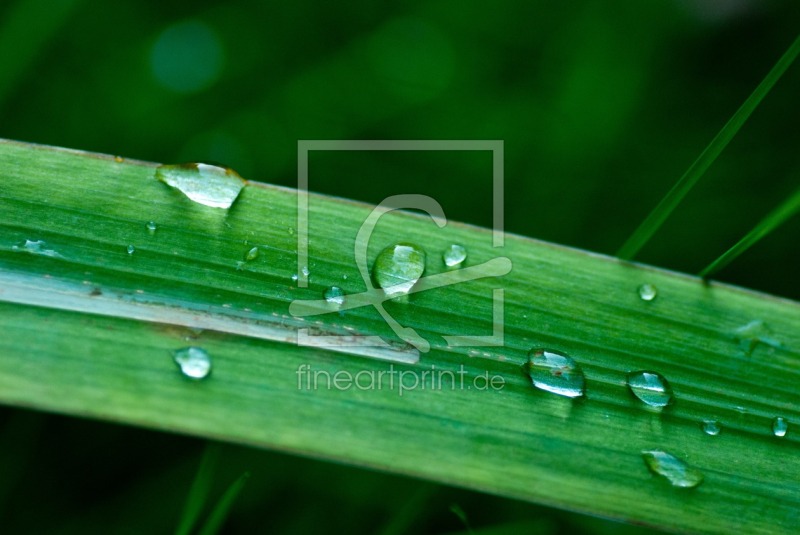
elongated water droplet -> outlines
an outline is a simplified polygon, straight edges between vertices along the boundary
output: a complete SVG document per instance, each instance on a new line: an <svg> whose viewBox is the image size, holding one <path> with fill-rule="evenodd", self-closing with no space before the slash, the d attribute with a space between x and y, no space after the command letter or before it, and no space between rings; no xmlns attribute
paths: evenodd
<svg viewBox="0 0 800 535"><path fill-rule="evenodd" d="M528 355L528 361L525 368L534 386L539 389L570 398L580 397L584 394L585 382L584 375L580 367L571 357L558 352L546 349L532 349Z"/></svg>
<svg viewBox="0 0 800 535"><path fill-rule="evenodd" d="M751 354L758 344L763 344L778 349L782 348L782 344L773 337L771 329L761 320L754 320L736 330L734 334L734 338L739 344L740 349L747 355Z"/></svg>
<svg viewBox="0 0 800 535"><path fill-rule="evenodd" d="M397 296L406 295L423 274L425 270L426 254L420 247L409 243L399 243L384 249L377 257L372 272L375 283L382 288L387 296Z"/></svg>
<svg viewBox="0 0 800 535"><path fill-rule="evenodd" d="M345 298L344 292L341 288L336 286L333 286L328 288L324 291L323 295L326 301L339 307L344 304Z"/></svg>
<svg viewBox="0 0 800 535"><path fill-rule="evenodd" d="M643 459L648 469L655 474L666 478L674 487L685 488L695 488L703 482L703 474L698 470L690 466L682 460L664 451L658 450L642 451Z"/></svg>
<svg viewBox="0 0 800 535"><path fill-rule="evenodd" d="M136 250L134 245L128 245L127 248L127 252L129 255L133 255L134 254Z"/></svg>
<svg viewBox="0 0 800 535"><path fill-rule="evenodd" d="M788 422L782 417L778 417L773 420L772 428L773 434L777 437L783 437L787 434L788 430Z"/></svg>
<svg viewBox="0 0 800 535"><path fill-rule="evenodd" d="M721 426L719 422L714 420L707 420L702 423L702 429L705 434L712 436L717 436L721 431Z"/></svg>
<svg viewBox="0 0 800 535"><path fill-rule="evenodd" d="M641 299L648 302L654 300L657 296L657 289L654 285L650 284L643 284L638 288L638 292Z"/></svg>
<svg viewBox="0 0 800 535"><path fill-rule="evenodd" d="M463 246L456 244L452 244L446 248L443 254L443 260L446 266L451 268L460 266L466 259L467 255L467 251Z"/></svg>
<svg viewBox="0 0 800 535"><path fill-rule="evenodd" d="M45 256L56 258L63 258L63 256L53 249L48 248L46 243L42 240L26 240L16 245L12 246L12 250L26 252L30 254Z"/></svg>
<svg viewBox="0 0 800 535"><path fill-rule="evenodd" d="M627 383L631 391L639 400L652 407L660 408L669 405L672 401L672 389L666 379L661 375L655 372L645 371L636 371L628 374Z"/></svg>
<svg viewBox="0 0 800 535"><path fill-rule="evenodd" d="M153 221L149 221L146 225L146 229L147 229L149 234L153 235L156 231L158 227L157 228L157 224Z"/></svg>
<svg viewBox="0 0 800 535"><path fill-rule="evenodd" d="M251 261L256 259L259 255L259 249L256 245L256 247L252 247L245 255L245 261Z"/></svg>
<svg viewBox="0 0 800 535"><path fill-rule="evenodd" d="M155 178L177 189L187 196L190 200L210 207L227 209L232 205L245 185L245 181L232 169L200 163L188 163L172 165L160 165L155 172Z"/></svg>
<svg viewBox="0 0 800 535"><path fill-rule="evenodd" d="M183 375L189 378L197 380L206 378L211 373L211 360L208 352L201 348L192 346L176 350L173 355L174 360L179 367Z"/></svg>

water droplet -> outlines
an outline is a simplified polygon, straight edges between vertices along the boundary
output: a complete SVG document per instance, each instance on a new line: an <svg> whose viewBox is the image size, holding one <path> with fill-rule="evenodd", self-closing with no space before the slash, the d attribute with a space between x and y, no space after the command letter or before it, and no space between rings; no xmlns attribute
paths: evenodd
<svg viewBox="0 0 800 535"><path fill-rule="evenodd" d="M571 357L555 351L544 349L532 349L528 355L528 361L525 368L534 386L545 391L572 398L582 396L584 392L585 381L583 372L580 367Z"/></svg>
<svg viewBox="0 0 800 535"><path fill-rule="evenodd" d="M638 292L641 299L648 302L654 300L657 296L657 289L654 285L650 284L643 284L638 288Z"/></svg>
<svg viewBox="0 0 800 535"><path fill-rule="evenodd" d="M754 320L739 328L734 333L734 338L739 344L740 348L746 355L750 355L758 344L764 344L778 349L782 348L782 344L772 336L772 330L761 320Z"/></svg>
<svg viewBox="0 0 800 535"><path fill-rule="evenodd" d="M721 426L719 422L714 420L707 420L702 423L702 429L705 434L712 436L717 436L721 431Z"/></svg>
<svg viewBox="0 0 800 535"><path fill-rule="evenodd" d="M339 307L344 304L345 299L345 295L342 289L336 286L332 286L325 290L323 294L326 301Z"/></svg>
<svg viewBox="0 0 800 535"><path fill-rule="evenodd" d="M309 277L310 273L309 267L305 266L301 269L302 273L306 278Z"/></svg>
<svg viewBox="0 0 800 535"><path fill-rule="evenodd" d="M200 204L211 207L227 209L232 205L245 185L245 181L232 169L200 163L188 163L173 165L160 165L155 172L155 177L166 184L179 190L191 200Z"/></svg>
<svg viewBox="0 0 800 535"><path fill-rule="evenodd" d="M426 254L422 249L415 245L407 243L400 243L386 248L377 256L372 272L374 280L387 296L395 296L406 295L423 274L425 269Z"/></svg>
<svg viewBox="0 0 800 535"><path fill-rule="evenodd" d="M291 275L291 280L296 282L298 279L299 278L297 274L296 273Z"/></svg>
<svg viewBox="0 0 800 535"><path fill-rule="evenodd" d="M258 257L259 253L259 248L257 247L252 247L245 255L245 261L250 261L254 260Z"/></svg>
<svg viewBox="0 0 800 535"><path fill-rule="evenodd" d="M295 231L296 230L292 227L288 227L288 234L290 235L294 235Z"/></svg>
<svg viewBox="0 0 800 535"><path fill-rule="evenodd" d="M641 401L650 406L659 408L667 406L672 402L672 389L666 379L661 375L655 372L643 371L636 371L628 374L627 383L632 393Z"/></svg>
<svg viewBox="0 0 800 535"><path fill-rule="evenodd" d="M345 280L349 279L348 278L348 276L349 275L346 274L342 275L342 279Z"/></svg>
<svg viewBox="0 0 800 535"><path fill-rule="evenodd" d="M176 350L173 355L174 360L179 367L183 375L189 378L198 380L206 378L211 373L211 360L208 352L201 348L192 346Z"/></svg>
<svg viewBox="0 0 800 535"><path fill-rule="evenodd" d="M466 259L467 255L467 251L463 246L456 244L452 244L443 252L443 260L446 266L451 268L460 266Z"/></svg>
<svg viewBox="0 0 800 535"><path fill-rule="evenodd" d="M687 488L695 488L703 482L703 474L698 470L690 466L682 460L666 452L659 450L642 451L643 459L648 469L655 474L666 478L674 487Z"/></svg>
<svg viewBox="0 0 800 535"><path fill-rule="evenodd" d="M149 234L153 235L156 231L158 227L157 228L157 224L153 221L149 221L146 225L147 231L148 229Z"/></svg>
<svg viewBox="0 0 800 535"><path fill-rule="evenodd" d="M130 255L134 254L136 250L134 245L128 245L127 248L127 253Z"/></svg>
<svg viewBox="0 0 800 535"><path fill-rule="evenodd" d="M47 248L47 243L42 240L26 240L25 241L13 246L12 245L12 250L19 251L23 251L32 254L57 258L62 258L64 257L53 249Z"/></svg>
<svg viewBox="0 0 800 535"><path fill-rule="evenodd" d="M773 422L772 427L773 434L777 437L784 437L787 433L789 425L785 418L781 417L776 417Z"/></svg>

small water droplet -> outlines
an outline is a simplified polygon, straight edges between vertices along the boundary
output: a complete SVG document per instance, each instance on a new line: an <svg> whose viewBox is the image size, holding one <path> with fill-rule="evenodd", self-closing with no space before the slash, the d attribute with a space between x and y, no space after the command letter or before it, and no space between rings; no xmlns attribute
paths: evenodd
<svg viewBox="0 0 800 535"><path fill-rule="evenodd" d="M638 288L638 292L641 299L648 302L654 300L657 296L657 289L654 285L650 284L643 284Z"/></svg>
<svg viewBox="0 0 800 535"><path fill-rule="evenodd" d="M296 273L291 275L291 280L296 282L298 279L299 278L297 274Z"/></svg>
<svg viewBox="0 0 800 535"><path fill-rule="evenodd" d="M245 185L245 181L232 169L200 163L186 163L188 164L162 165L155 170L155 177L166 184L177 189L193 201L210 207L227 209L232 205Z"/></svg>
<svg viewBox="0 0 800 535"><path fill-rule="evenodd" d="M323 295L326 301L339 307L344 304L345 298L344 292L341 288L336 286L333 286L328 288L324 291Z"/></svg>
<svg viewBox="0 0 800 535"><path fill-rule="evenodd" d="M699 470L690 466L682 460L664 451L658 450L642 451L643 459L648 469L653 473L667 479L674 487L685 488L695 488L703 482L703 475Z"/></svg>
<svg viewBox="0 0 800 535"><path fill-rule="evenodd" d="M773 434L777 437L783 437L787 434L789 425L785 418L781 417L778 417L773 420L772 428Z"/></svg>
<svg viewBox="0 0 800 535"><path fill-rule="evenodd" d="M155 233L157 229L157 225L154 221L150 221L146 224L146 228L151 235L155 234Z"/></svg>
<svg viewBox="0 0 800 535"><path fill-rule="evenodd" d="M288 227L288 234L290 235L294 235L295 231L295 229L291 227Z"/></svg>
<svg viewBox="0 0 800 535"><path fill-rule="evenodd" d="M12 250L19 251L23 251L32 254L57 258L62 258L64 257L53 249L47 248L47 243L42 240L29 240L27 239L16 245L12 246Z"/></svg>
<svg viewBox="0 0 800 535"><path fill-rule="evenodd" d="M301 271L302 273L306 278L309 277L310 273L310 271L308 267L306 266L304 266Z"/></svg>
<svg viewBox="0 0 800 535"><path fill-rule="evenodd" d="M526 371L535 387L542 390L570 398L579 397L584 394L585 381L583 372L580 367L571 357L558 352L546 349L532 349L528 355L528 361L525 366Z"/></svg>
<svg viewBox="0 0 800 535"><path fill-rule="evenodd" d="M712 436L717 436L721 431L721 426L719 422L714 420L707 420L702 423L702 429L705 434Z"/></svg>
<svg viewBox="0 0 800 535"><path fill-rule="evenodd" d="M467 251L463 246L456 244L452 244L446 248L443 254L443 260L446 266L452 268L460 266L466 259L467 255Z"/></svg>
<svg viewBox="0 0 800 535"><path fill-rule="evenodd" d="M761 320L755 320L735 330L734 338L739 344L741 350L747 355L751 354L758 344L763 344L778 349L782 348L782 344L772 336L772 330Z"/></svg>
<svg viewBox="0 0 800 535"><path fill-rule="evenodd" d="M134 254L136 250L134 245L128 245L127 248L127 252L129 255L133 255Z"/></svg>
<svg viewBox="0 0 800 535"><path fill-rule="evenodd" d="M342 275L342 279L345 280L349 279L348 278L348 276L349 275L346 274Z"/></svg>
<svg viewBox="0 0 800 535"><path fill-rule="evenodd" d="M397 296L406 295L423 274L425 269L426 254L420 247L407 243L398 243L398 244L387 247L380 252L376 259L372 272L375 283L382 288L387 296Z"/></svg>
<svg viewBox="0 0 800 535"><path fill-rule="evenodd" d="M179 367L183 375L189 378L197 380L206 378L211 373L211 360L208 352L199 347L192 346L176 350L173 354L174 360Z"/></svg>
<svg viewBox="0 0 800 535"><path fill-rule="evenodd" d="M259 249L256 245L256 247L252 247L245 255L245 261L251 261L256 259L259 255Z"/></svg>
<svg viewBox="0 0 800 535"><path fill-rule="evenodd" d="M669 405L672 401L672 389L666 379L661 375L655 372L645 371L636 371L628 374L627 383L631 391L639 400L652 407L661 408Z"/></svg>

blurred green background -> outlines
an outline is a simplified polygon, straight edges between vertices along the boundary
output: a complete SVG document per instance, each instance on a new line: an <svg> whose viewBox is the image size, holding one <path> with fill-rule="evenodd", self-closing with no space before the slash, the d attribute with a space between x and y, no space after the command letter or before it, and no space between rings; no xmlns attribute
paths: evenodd
<svg viewBox="0 0 800 535"><path fill-rule="evenodd" d="M224 163L250 179L295 187L297 139L504 139L507 231L612 255L729 118L792 41L800 28L800 13L794 0L650 0L517 2L457 0L328 3L199 0L190 4L125 0L6 0L0 4L0 137L94 151L159 162L206 161ZM204 443L194 439L6 408L0 414L0 522L5 533L164 533L174 529ZM479 533L633 533L639 529L394 476L231 446L225 449L214 497L246 469L253 474L233 510L226 533L340 533L464 532L468 527L450 507L455 504ZM637 259L678 271L696 272L722 253L800 185L799 65L790 69L694 191ZM372 202L397 192L429 194L439 200L450 219L491 225L489 153L356 153L311 153L311 190ZM799 219L794 218L719 274L719 279L798 300Z"/></svg>

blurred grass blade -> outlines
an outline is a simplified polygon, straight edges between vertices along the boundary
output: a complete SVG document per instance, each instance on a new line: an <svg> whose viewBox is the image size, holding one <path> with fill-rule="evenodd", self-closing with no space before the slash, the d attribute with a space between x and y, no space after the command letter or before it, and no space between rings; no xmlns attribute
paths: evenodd
<svg viewBox="0 0 800 535"><path fill-rule="evenodd" d="M203 526L199 531L199 535L215 535L217 534L227 518L231 508L242 489L250 476L249 472L245 472L235 480L225 492L211 512Z"/></svg>
<svg viewBox="0 0 800 535"><path fill-rule="evenodd" d="M450 273L441 255L454 242L468 249L468 269L503 257L513 267L508 273L415 292L407 303L385 302L385 312L429 342L432 350L416 359L381 361L353 342L360 337L380 337L390 354L407 347L372 305L304 318L291 316L291 303L318 300L335 284L348 296L365 293L372 281L360 273L354 254L357 237L374 206L322 195L309 195L308 288L296 284L298 191L249 181L229 211L202 206L154 178L155 164L0 140L0 403L124 423L341 462L680 532L795 533L800 509L800 394L800 303L514 235L506 235L503 249L493 247L492 231L450 221L443 229L419 214L395 211L381 217L367 245L368 265L388 246L404 240L426 250L425 280ZM532 348L547 348L570 355L585 373L585 395L573 400L534 388L522 369ZM640 452L658 449L671 453L703 473L704 483L696 489L677 489L649 472ZM630 393L625 377L635 370L655 370L670 382L675 401L656 414ZM211 357L212 373L200 381L183 375L173 360L174 352L188 346L200 347ZM183 531L190 530L208 490L210 471L205 463L187 502ZM450 347L447 338L484 339L500 325L493 296L502 293L502 346ZM338 347L299 345L301 332L307 339L336 337ZM791 423L785 437L775 437L770 426L777 415ZM700 424L709 419L721 422L719 436L705 435ZM643 301L638 288L652 284L656 297ZM268 330L284 336L258 336Z"/></svg>
<svg viewBox="0 0 800 535"><path fill-rule="evenodd" d="M658 230L681 201L688 193L725 148L759 104L795 59L800 51L800 37L799 35L758 86L673 187L652 211L624 244L617 253L618 258L629 260L633 258Z"/></svg>
<svg viewBox="0 0 800 535"><path fill-rule="evenodd" d="M0 66L0 110L5 99L35 61L36 56L47 44L81 0L17 0L0 14Z"/></svg>
<svg viewBox="0 0 800 535"><path fill-rule="evenodd" d="M200 465L194 479L191 487L181 516L179 525L176 531L176 535L189 535L196 524L199 517L204 507L213 482L214 473L219 460L221 448L219 444L215 443L208 443L204 450Z"/></svg>
<svg viewBox="0 0 800 535"><path fill-rule="evenodd" d="M752 246L797 213L800 209L800 187L786 200L771 212L737 243L699 273L702 278L710 277L725 267Z"/></svg>

